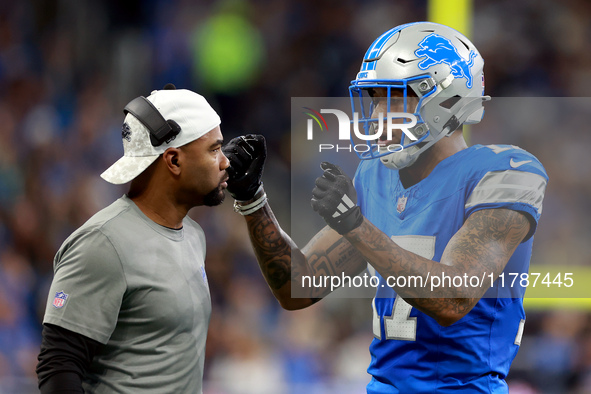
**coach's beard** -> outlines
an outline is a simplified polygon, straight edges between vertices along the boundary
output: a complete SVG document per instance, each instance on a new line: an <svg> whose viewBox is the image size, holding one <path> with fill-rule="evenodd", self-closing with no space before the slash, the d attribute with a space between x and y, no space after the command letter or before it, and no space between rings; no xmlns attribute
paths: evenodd
<svg viewBox="0 0 591 394"><path fill-rule="evenodd" d="M205 206L209 206L211 207L219 205L223 202L225 198L225 194L221 185L222 184L218 185L219 186L204 196L204 200L203 201Z"/></svg>

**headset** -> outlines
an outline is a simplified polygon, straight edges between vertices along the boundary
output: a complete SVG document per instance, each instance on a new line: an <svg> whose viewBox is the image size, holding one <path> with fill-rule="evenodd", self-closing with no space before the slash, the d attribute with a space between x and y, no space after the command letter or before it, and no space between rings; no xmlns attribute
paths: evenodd
<svg viewBox="0 0 591 394"><path fill-rule="evenodd" d="M150 134L150 139L152 146L156 147L161 145L165 142L169 142L175 138L180 133L181 128L176 121L170 119L166 121L155 106L147 99L143 95L134 99L127 104L123 111L126 116L129 112L138 119L148 130ZM172 84L167 84L163 90L173 90L177 88Z"/></svg>

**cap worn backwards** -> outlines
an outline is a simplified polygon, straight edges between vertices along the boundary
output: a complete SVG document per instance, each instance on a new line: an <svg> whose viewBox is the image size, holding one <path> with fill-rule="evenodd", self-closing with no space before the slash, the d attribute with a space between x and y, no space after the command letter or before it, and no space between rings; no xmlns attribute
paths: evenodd
<svg viewBox="0 0 591 394"><path fill-rule="evenodd" d="M129 182L138 176L156 160L167 149L171 147L181 147L201 137L219 125L221 121L218 115L203 96L189 90L181 89L174 90L166 89L152 92L147 98L166 120L173 120L179 125L181 130L179 134L158 146L153 146L150 139L150 132L131 112L126 115L122 129L122 137L124 152L124 156L101 174L102 179L114 184L121 184Z"/></svg>

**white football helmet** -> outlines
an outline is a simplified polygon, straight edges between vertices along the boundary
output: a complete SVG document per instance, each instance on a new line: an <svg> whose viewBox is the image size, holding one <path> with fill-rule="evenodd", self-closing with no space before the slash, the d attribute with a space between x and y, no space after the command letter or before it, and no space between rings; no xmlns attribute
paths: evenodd
<svg viewBox="0 0 591 394"><path fill-rule="evenodd" d="M398 26L386 32L376 39L366 52L359 72L349 88L353 114L358 113L359 125L363 126L366 136L375 135L375 124L380 123L380 130L385 131L387 116L381 119L371 118L374 105L367 95L368 89L387 88L388 112L390 112L390 99L393 89L401 90L404 103L404 111L413 114L417 120L416 124L405 131L397 149L377 144L375 139L367 141L368 150L356 153L362 160L378 158L389 168L400 169L413 164L419 155L445 136L451 135L460 125L477 123L483 118L484 110L482 103L491 98L484 95L483 59L474 45L462 33L443 25L427 22L418 22ZM413 112L407 110L407 100L410 88L419 101ZM409 116L402 117L400 113L389 118L401 118L403 123L409 123Z"/></svg>

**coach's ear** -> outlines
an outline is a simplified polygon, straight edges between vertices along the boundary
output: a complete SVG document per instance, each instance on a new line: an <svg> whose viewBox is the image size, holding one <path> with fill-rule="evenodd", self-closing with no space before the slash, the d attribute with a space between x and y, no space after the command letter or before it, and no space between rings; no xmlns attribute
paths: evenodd
<svg viewBox="0 0 591 394"><path fill-rule="evenodd" d="M169 170L171 174L175 176L179 176L181 171L181 163L182 159L181 158L182 154L180 149L172 147L166 150L163 154L163 160L167 169Z"/></svg>

